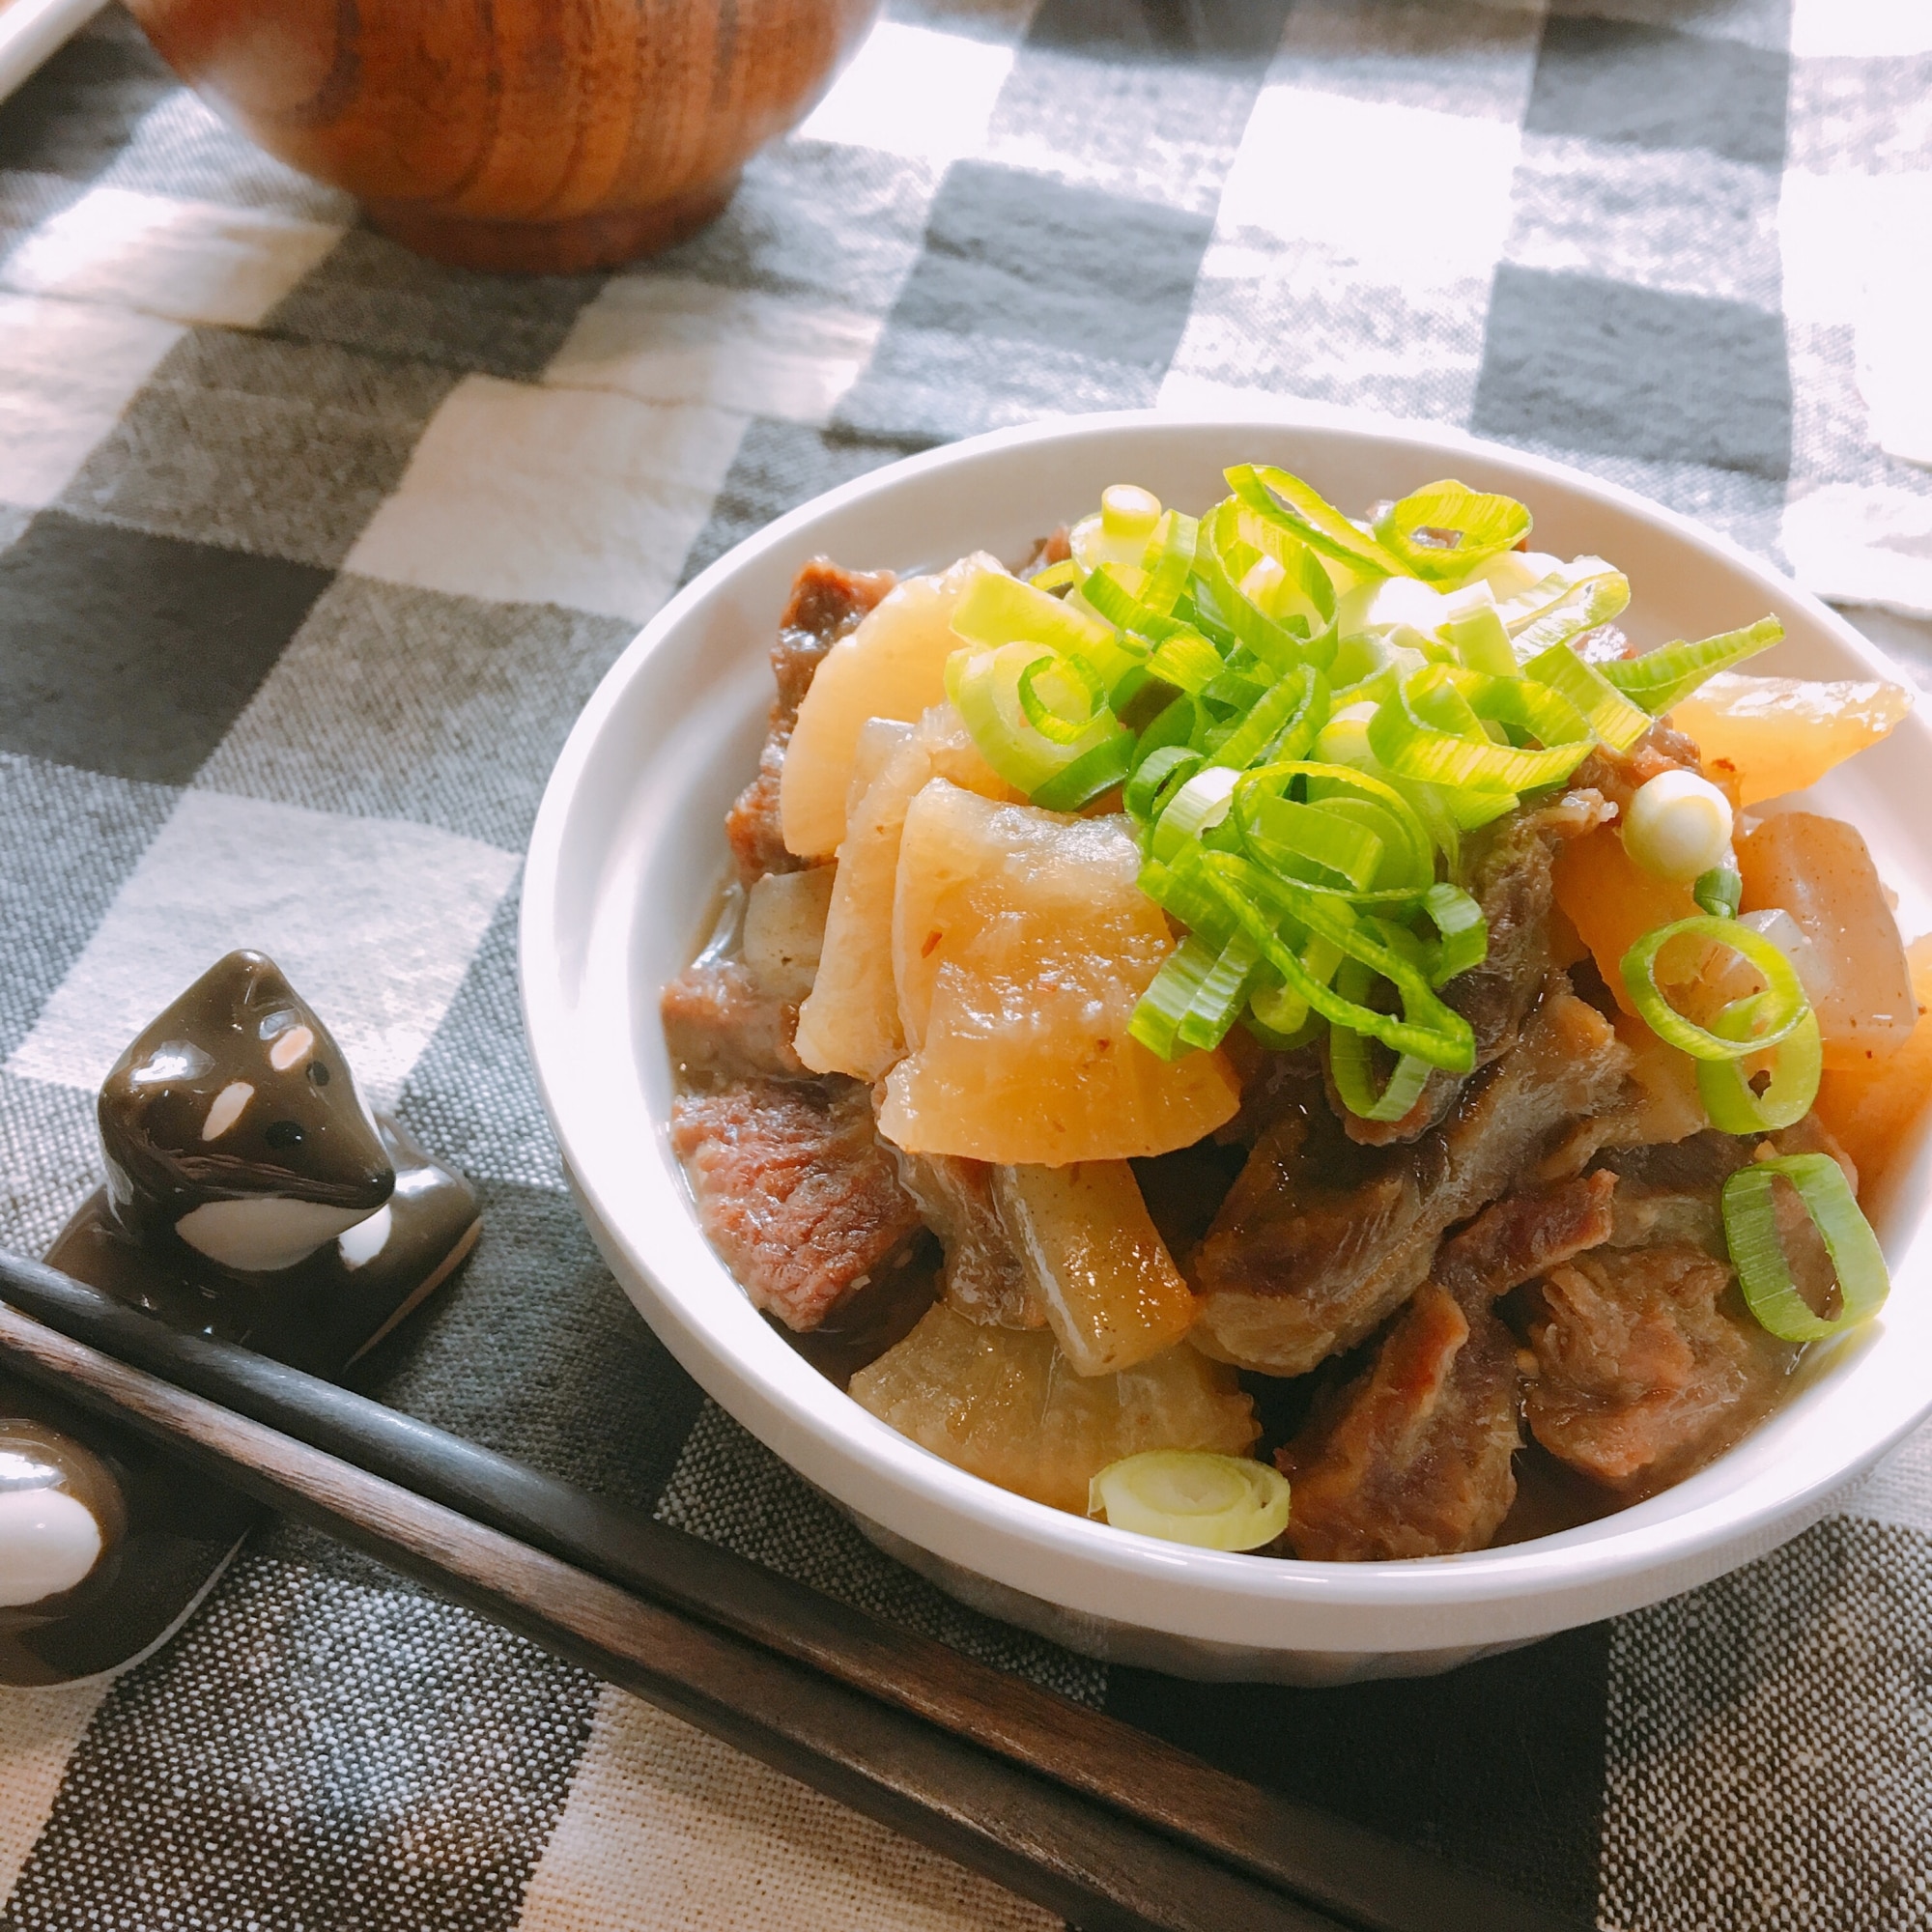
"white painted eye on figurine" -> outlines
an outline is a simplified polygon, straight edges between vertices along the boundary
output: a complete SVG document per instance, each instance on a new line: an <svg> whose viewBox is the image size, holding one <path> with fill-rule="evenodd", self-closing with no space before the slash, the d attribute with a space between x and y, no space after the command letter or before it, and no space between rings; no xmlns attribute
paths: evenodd
<svg viewBox="0 0 1932 1932"><path fill-rule="evenodd" d="M88 1579L121 1531L124 1510L117 1482L102 1463L80 1444L38 1424L0 1422L0 1608L27 1608L70 1594Z"/></svg>

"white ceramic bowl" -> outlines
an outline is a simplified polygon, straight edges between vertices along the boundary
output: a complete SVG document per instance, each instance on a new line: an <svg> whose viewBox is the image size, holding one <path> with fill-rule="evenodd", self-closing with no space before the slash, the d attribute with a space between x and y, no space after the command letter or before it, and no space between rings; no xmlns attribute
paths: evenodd
<svg viewBox="0 0 1932 1932"><path fill-rule="evenodd" d="M1116 1531L1012 1495L949 1465L875 1420L810 1368L761 1320L701 1237L666 1135L672 1082L657 1010L660 988L690 957L725 860L722 815L752 771L772 691L766 653L794 570L820 552L855 567L933 567L978 547L1010 558L1119 479L1197 510L1223 495L1222 468L1246 459L1280 463L1350 508L1448 473L1530 503L1540 550L1606 554L1633 580L1630 628L1640 643L1711 634L1775 610L1790 634L1774 668L1813 675L1885 675L1885 662L1841 619L1761 563L1670 512L1561 467L1433 429L1321 416L1235 421L1134 413L1084 417L983 437L893 465L823 496L739 546L676 596L615 664L579 720L551 779L531 842L523 907L522 976L528 1035L542 1090L589 1227L626 1292L681 1363L727 1411L890 1548L961 1598L1091 1654L1200 1677L1318 1682L1426 1672L1666 1598L1766 1552L1805 1526L1932 1406L1932 1238L1923 1223L1923 1155L1895 1181L1880 1223L1895 1284L1883 1319L1808 1367L1790 1401L1736 1449L1669 1492L1593 1524L1494 1552L1374 1565L1314 1564L1197 1550ZM1901 897L1907 934L1931 927L1932 849L1922 830L1932 733L1917 716L1820 789L1863 830Z"/></svg>

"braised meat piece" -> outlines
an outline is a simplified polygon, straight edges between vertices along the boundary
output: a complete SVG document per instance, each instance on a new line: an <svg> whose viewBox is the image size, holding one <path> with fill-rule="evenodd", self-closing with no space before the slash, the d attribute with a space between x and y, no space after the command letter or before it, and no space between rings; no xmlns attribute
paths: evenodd
<svg viewBox="0 0 1932 1932"><path fill-rule="evenodd" d="M691 1179L701 1230L756 1305L797 1330L810 1330L923 1232L918 1208L899 1181L893 1156L876 1136L868 1095L860 1084L843 1080L811 1082L753 1078L705 1094L685 1094L672 1103L671 1142Z"/></svg>
<svg viewBox="0 0 1932 1932"><path fill-rule="evenodd" d="M819 664L835 642L851 632L895 585L892 572L852 573L819 557L806 564L795 580L771 658L778 688L756 775L726 815L726 834L743 877L748 883L767 872L794 870L810 862L793 857L783 846L778 794L784 756L800 705Z"/></svg>
<svg viewBox="0 0 1932 1932"><path fill-rule="evenodd" d="M913 1155L896 1150L901 1182L944 1247L943 1293L950 1307L976 1321L1028 1329L1042 1325L1046 1316L1037 1289L1006 1227L993 1185L994 1169L982 1162L944 1155Z"/></svg>
<svg viewBox="0 0 1932 1932"><path fill-rule="evenodd" d="M1394 1322L1366 1372L1319 1406L1308 1427L1275 1458L1293 1487L1289 1538L1297 1557L1317 1560L1378 1560L1481 1548L1492 1538L1515 1499L1512 1460L1519 1446L1517 1343L1492 1306L1498 1295L1604 1240L1610 1232L1614 1176L1600 1175L1504 1199L1441 1247L1428 1281Z"/></svg>
<svg viewBox="0 0 1932 1932"><path fill-rule="evenodd" d="M1719 1202L1724 1181L1753 1159L1761 1147L1780 1156L1823 1151L1838 1161L1855 1195L1859 1184L1856 1167L1813 1113L1791 1127L1763 1137L1734 1136L1710 1128L1670 1144L1613 1149L1603 1155L1598 1165L1620 1176L1612 1246L1633 1248L1680 1243L1700 1247L1720 1261L1728 1255Z"/></svg>
<svg viewBox="0 0 1932 1932"><path fill-rule="evenodd" d="M1800 1352L1762 1330L1745 1310L1731 1267L1697 1245L1667 1241L1639 1249L1605 1247L1550 1271L1543 1283L1530 1337L1540 1369L1525 1405L1529 1425L1538 1441L1565 1463L1609 1488L1629 1492L1655 1491L1677 1481L1734 1442L1773 1406Z"/></svg>
<svg viewBox="0 0 1932 1932"><path fill-rule="evenodd" d="M670 1058L687 1084L708 1086L746 1075L803 1076L807 1071L791 1045L798 1019L797 1006L770 998L741 959L701 956L665 988L660 1009Z"/></svg>
<svg viewBox="0 0 1932 1932"><path fill-rule="evenodd" d="M1695 741L1660 721L1628 751L1620 753L1599 743L1569 780L1573 789L1586 787L1598 792L1621 812L1627 810L1634 792L1649 780L1670 769L1683 769L1701 774L1701 753Z"/></svg>
<svg viewBox="0 0 1932 1932"><path fill-rule="evenodd" d="M1552 963L1548 931L1554 859L1563 842L1592 831L1609 815L1604 798L1593 790L1574 788L1557 801L1537 810L1511 814L1477 836L1470 856L1469 889L1481 906L1488 925L1488 953L1482 962L1447 982L1441 991L1444 1002L1469 1021L1475 1039L1475 1069L1485 1067L1510 1049L1540 994ZM1469 1078L1439 1071L1432 1075L1413 1108L1397 1122L1376 1122L1349 1114L1329 1082L1330 1104L1351 1138L1370 1146L1412 1141L1445 1117Z"/></svg>
<svg viewBox="0 0 1932 1932"><path fill-rule="evenodd" d="M1605 1154L1600 1164L1619 1177L1612 1246L1635 1248L1671 1244L1697 1247L1720 1260L1728 1254L1719 1202L1724 1180L1751 1160L1753 1142L1708 1128L1677 1143L1614 1150Z"/></svg>
<svg viewBox="0 0 1932 1932"><path fill-rule="evenodd" d="M1262 1137L1193 1261L1195 1287L1206 1297L1195 1340L1211 1354L1274 1375L1298 1375L1367 1338L1422 1282L1444 1232L1505 1192L1576 1119L1617 1102L1630 1059L1605 1019L1572 993L1562 974L1551 974L1516 1047L1470 1081L1447 1121L1406 1148L1359 1150L1321 1128L1322 1107L1293 1108Z"/></svg>

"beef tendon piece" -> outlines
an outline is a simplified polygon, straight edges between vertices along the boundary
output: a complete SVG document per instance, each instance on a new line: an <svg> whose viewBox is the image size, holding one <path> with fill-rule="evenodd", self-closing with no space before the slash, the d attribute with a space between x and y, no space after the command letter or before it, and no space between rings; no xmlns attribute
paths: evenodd
<svg viewBox="0 0 1932 1932"><path fill-rule="evenodd" d="M1562 975L1553 973L1516 1047L1470 1082L1448 1120L1407 1147L1362 1153L1352 1172L1338 1166L1307 1113L1292 1113L1264 1136L1193 1260L1195 1286L1205 1298L1194 1342L1221 1358L1272 1375L1296 1376L1365 1340L1421 1284L1444 1232L1503 1194L1577 1118L1614 1105L1621 1095L1630 1057L1605 1019L1572 993Z"/></svg>
<svg viewBox="0 0 1932 1932"><path fill-rule="evenodd" d="M1507 1515L1517 1493L1512 1461L1520 1443L1516 1342L1492 1306L1498 1295L1608 1238L1615 1177L1605 1173L1500 1201L1441 1247L1428 1281L1383 1338L1368 1370L1319 1406L1307 1428L1276 1457L1293 1489L1289 1538L1297 1557L1319 1560L1377 1560L1450 1553L1487 1547Z"/></svg>
<svg viewBox="0 0 1932 1932"><path fill-rule="evenodd" d="M900 1184L893 1156L875 1135L867 1092L850 1082L791 1082L755 1078L732 1083L713 1093L681 1094L673 1104L670 1140L691 1179L701 1230L757 1307L798 1331L810 1331L881 1268L905 1253L923 1228L917 1207Z"/></svg>
<svg viewBox="0 0 1932 1932"><path fill-rule="evenodd" d="M820 662L834 643L852 631L894 586L893 573L852 573L821 557L808 562L797 575L771 656L777 690L756 774L726 815L725 830L741 874L748 883L764 874L798 869L810 862L790 855L783 843L780 809L780 784L785 754L800 705Z"/></svg>
<svg viewBox="0 0 1932 1932"><path fill-rule="evenodd" d="M806 1071L792 1045L798 1020L798 1006L772 997L742 959L703 955L665 987L660 1008L669 1056L687 1084L713 1087L751 1075L800 1075Z"/></svg>
<svg viewBox="0 0 1932 1932"><path fill-rule="evenodd" d="M949 1306L970 1321L1014 1328L1037 1328L1045 1323L1045 1309L1037 1286L1007 1230L992 1182L997 1170L985 1163L946 1155L912 1155L896 1150L901 1181L944 1248L943 1293Z"/></svg>
<svg viewBox="0 0 1932 1932"><path fill-rule="evenodd" d="M1535 1439L1565 1463L1612 1490L1628 1493L1654 1492L1679 1480L1741 1437L1775 1403L1800 1350L1769 1335L1748 1317L1730 1266L1695 1245L1669 1242L1638 1249L1603 1248L1551 1270L1541 1286L1541 1313L1529 1331L1539 1369L1525 1409Z"/></svg>
<svg viewBox="0 0 1932 1932"><path fill-rule="evenodd" d="M1179 1344L1119 1374L1084 1378L1071 1371L1049 1333L975 1324L942 1302L934 1306L903 1341L852 1378L850 1393L866 1409L933 1454L997 1486L1063 1510L1084 1515L1092 1477L1119 1459L1150 1449L1193 1449L1238 1456L1249 1451L1261 1431L1233 1370Z"/></svg>
<svg viewBox="0 0 1932 1932"><path fill-rule="evenodd" d="M1493 1063L1513 1046L1553 966L1549 933L1554 858L1565 842L1589 833L1609 814L1599 792L1574 788L1549 806L1498 820L1472 852L1469 884L1488 923L1488 952L1483 961L1448 981L1441 991L1444 1002L1469 1021L1474 1037L1476 1070ZM1329 1082L1330 1101L1350 1137L1369 1146L1410 1142L1444 1119L1466 1084L1468 1076L1433 1072L1414 1107L1396 1122L1377 1122L1349 1114Z"/></svg>

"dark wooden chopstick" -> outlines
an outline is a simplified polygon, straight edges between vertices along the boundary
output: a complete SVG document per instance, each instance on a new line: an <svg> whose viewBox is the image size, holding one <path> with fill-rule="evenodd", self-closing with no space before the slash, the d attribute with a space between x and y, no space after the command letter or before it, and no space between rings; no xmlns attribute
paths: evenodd
<svg viewBox="0 0 1932 1932"><path fill-rule="evenodd" d="M1074 1831L1031 1879L1010 1869L1015 1852L982 1815L962 1823L959 1810L997 1788L996 1771L1021 1776L1029 1806L1041 1790L1131 1833L1157 1848L1156 1872L1132 1879L1151 1901L1176 1855L1236 1882L1258 1880L1271 1905L1298 1901L1300 1925L1344 1923L1378 1932L1551 1932L1561 1921L1536 1905L1320 1811L1280 1799L1117 1721L832 1600L719 1548L250 1351L172 1330L41 1264L0 1253L0 1297L105 1358L49 1361L44 1329L37 1341L0 1313L0 1348L24 1371L105 1408L102 1376L130 1362L160 1380L126 1417L250 1493L313 1521L837 1796L1093 1927L1130 1905L1111 1879L1076 1910L1059 1901L1067 1884L1131 1870L1133 1861ZM834 1752L821 1763L810 1740L751 1734L770 1713L721 1694L708 1716L689 1707L708 1694L703 1678L653 1687L619 1648L601 1661L569 1646L598 1639L569 1622L551 1633L543 1627L573 1596L494 1599L491 1572L445 1556L451 1514L479 1536L494 1536L514 1577L523 1561L561 1561L583 1586L617 1583L690 1633L761 1667L804 1673L829 1696L860 1693L873 1727L912 1719L923 1750L967 1754L913 1796L890 1782L854 1790L855 1768ZM262 1464L260 1437L221 1433L225 1422L275 1431L282 1461ZM295 1439L332 1463L289 1469ZM200 1398L191 1428L167 1404ZM381 1493L343 1486L350 1475L377 1482ZM1214 1925L1275 1921L1209 1916Z"/></svg>

